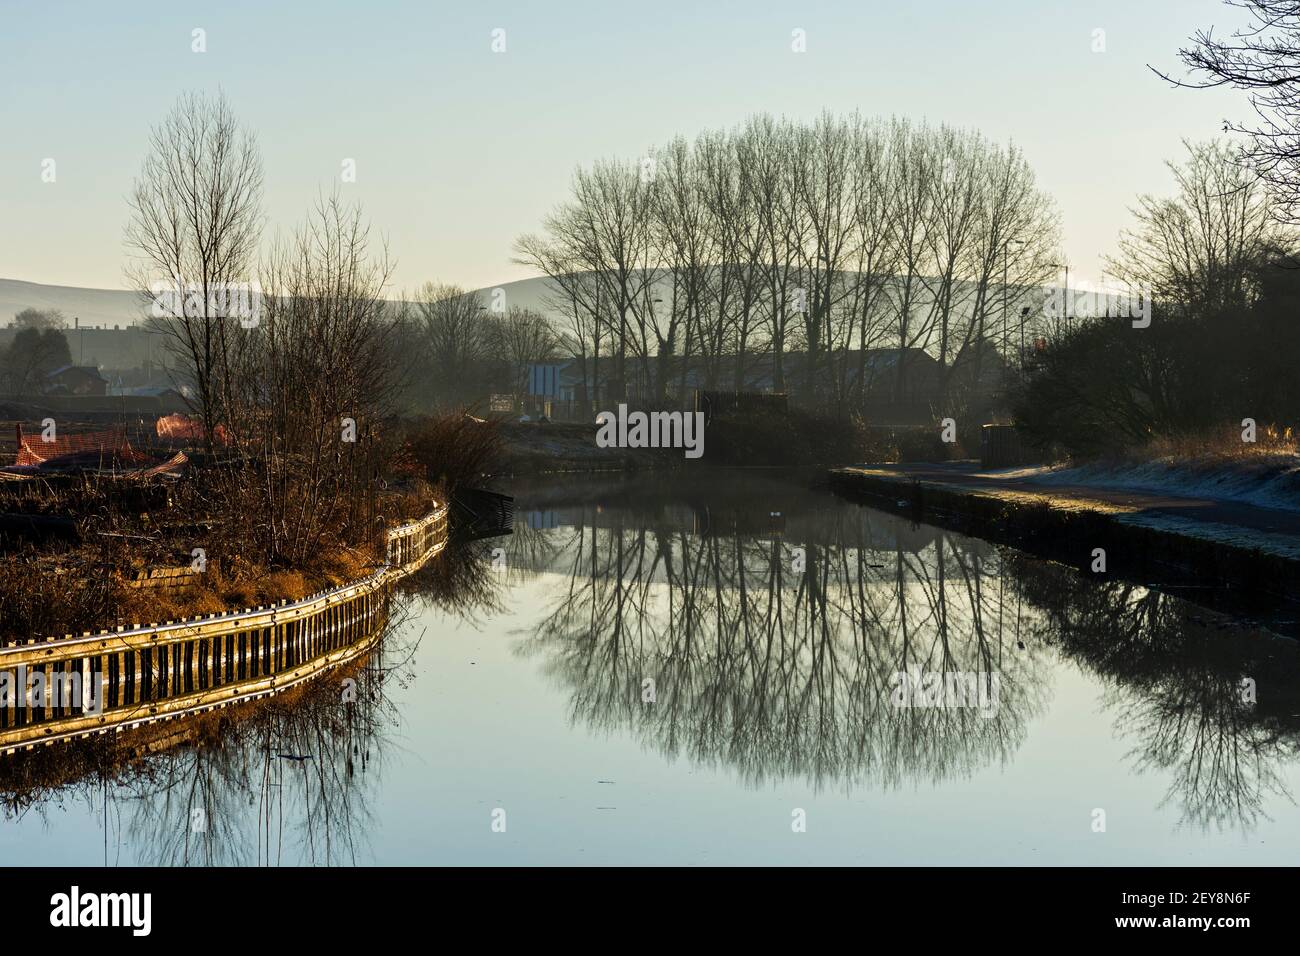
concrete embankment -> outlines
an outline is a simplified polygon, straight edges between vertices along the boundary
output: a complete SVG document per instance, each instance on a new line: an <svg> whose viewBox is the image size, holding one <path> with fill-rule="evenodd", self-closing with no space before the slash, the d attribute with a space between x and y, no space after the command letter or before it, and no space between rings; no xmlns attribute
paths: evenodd
<svg viewBox="0 0 1300 956"><path fill-rule="evenodd" d="M1084 573L1124 578L1155 586L1189 589L1183 593L1199 602L1239 606L1300 602L1300 513L1202 499L1110 489L1034 485L1011 474L982 472L970 462L942 465L890 465L834 469L829 475L830 486L845 496L866 499L889 510L907 512L913 519L989 540L1079 568ZM1104 552L1104 571L1094 571L1099 549Z"/></svg>

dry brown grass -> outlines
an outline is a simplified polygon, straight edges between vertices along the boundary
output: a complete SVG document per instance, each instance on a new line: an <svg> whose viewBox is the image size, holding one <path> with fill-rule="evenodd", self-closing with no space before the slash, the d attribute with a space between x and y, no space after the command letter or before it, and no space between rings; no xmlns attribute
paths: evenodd
<svg viewBox="0 0 1300 956"><path fill-rule="evenodd" d="M378 566L376 557L354 549L339 549L323 557L317 566L304 570L262 568L239 558L224 562L219 559L209 565L207 572L198 577L198 583L184 587L164 589L120 588L117 623L149 624L303 599L311 595L361 579L374 572Z"/></svg>
<svg viewBox="0 0 1300 956"><path fill-rule="evenodd" d="M208 545L208 568L190 584L179 587L132 587L129 582L138 571L151 567L188 565L184 542L154 543L143 557L138 542L123 538L93 539L79 546L26 548L0 557L0 641L39 639L126 626L145 625L295 600L366 577L378 568L383 558L375 551L336 545L323 549L308 568L269 568L242 555L223 553L219 536ZM427 514L433 499L429 489L422 487L392 499L393 521Z"/></svg>
<svg viewBox="0 0 1300 956"><path fill-rule="evenodd" d="M1156 437L1144 446L1133 449L1123 456L1126 461L1145 462L1168 459L1192 462L1220 462L1261 460L1300 455L1300 442L1289 427L1262 424L1257 427L1255 443L1242 441L1240 425L1229 425L1211 430Z"/></svg>
<svg viewBox="0 0 1300 956"><path fill-rule="evenodd" d="M295 567L268 564L241 530L248 524L244 515L223 520L214 514L201 482L186 480L158 489L135 489L94 478L81 482L29 482L0 485L0 511L66 516L75 519L81 543L45 541L38 545L10 542L10 550L0 555L0 641L23 641L126 626L151 624L300 599L372 574L382 561L382 536L376 532L374 541L351 545L331 536L309 551L309 556ZM428 515L436 501L446 501L445 490L409 476L379 495L376 505L378 524L389 526ZM206 550L207 568L191 585L170 588L130 586L139 573L153 569L189 567L193 546Z"/></svg>
<svg viewBox="0 0 1300 956"><path fill-rule="evenodd" d="M66 552L47 554L29 548L0 560L0 640L6 641L78 634L87 629L99 629L99 622L112 620L118 601L119 584L92 556Z"/></svg>
<svg viewBox="0 0 1300 956"><path fill-rule="evenodd" d="M442 485L433 485L422 479L405 479L400 486L392 487L381 496L378 507L379 513L384 521L391 525L417 520L429 514L437 503L445 503L448 499L446 488Z"/></svg>

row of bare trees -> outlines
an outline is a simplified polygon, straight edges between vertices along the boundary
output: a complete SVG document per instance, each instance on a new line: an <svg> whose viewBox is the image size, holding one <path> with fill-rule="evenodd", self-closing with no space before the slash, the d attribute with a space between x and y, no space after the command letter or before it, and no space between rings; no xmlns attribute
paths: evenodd
<svg viewBox="0 0 1300 956"><path fill-rule="evenodd" d="M985 341L1012 355L1021 344L1020 314L1054 272L1059 232L1057 214L1018 149L994 144L975 132L892 119L823 115L809 125L759 114L734 130L704 132L691 141L680 137L639 160L603 160L575 172L571 195L546 218L542 233L522 236L516 243L517 260L547 276L551 305L565 317L564 345L582 363L589 393L601 382L605 398L637 393L661 401L685 390L690 378L705 387L745 389L761 367L775 390L795 392L811 404L845 407L869 389L868 348L926 349L938 362L944 391L959 355L981 355ZM892 379L900 395L907 388L905 366Z"/></svg>

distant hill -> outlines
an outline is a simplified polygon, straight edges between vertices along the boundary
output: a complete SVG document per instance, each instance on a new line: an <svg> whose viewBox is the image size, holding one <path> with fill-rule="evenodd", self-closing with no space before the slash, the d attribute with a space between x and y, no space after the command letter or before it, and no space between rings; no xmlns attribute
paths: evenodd
<svg viewBox="0 0 1300 956"><path fill-rule="evenodd" d="M15 315L27 308L60 310L67 320L69 342L74 363L95 365L103 369L120 370L136 368L150 360L162 360L162 344L156 335L150 335L138 326L146 316L146 308L135 292L49 285L0 278L0 349L6 346L14 334L11 326ZM544 310L545 281L539 278L506 283L498 287L505 291L505 304ZM477 290L486 304L491 304L492 288ZM79 331L73 332L74 320L78 320Z"/></svg>
<svg viewBox="0 0 1300 956"><path fill-rule="evenodd" d="M74 319L79 319L82 327L111 329L115 326L124 327L136 324L144 318L146 311L137 294L129 291L96 289L50 285L0 278L0 329L10 326L16 314L26 308L62 310L71 329ZM506 291L506 304L539 309L543 308L544 279L527 279L500 285ZM492 288L477 290L489 302Z"/></svg>
<svg viewBox="0 0 1300 956"><path fill-rule="evenodd" d="M128 291L92 289L49 285L0 278L0 327L8 326L16 314L26 308L62 310L71 328L74 318L79 318L82 325L94 328L132 325L144 315L138 295Z"/></svg>

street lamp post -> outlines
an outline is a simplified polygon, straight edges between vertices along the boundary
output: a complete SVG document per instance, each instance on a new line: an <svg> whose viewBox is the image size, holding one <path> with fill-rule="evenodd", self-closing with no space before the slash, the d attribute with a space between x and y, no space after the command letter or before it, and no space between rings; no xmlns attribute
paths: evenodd
<svg viewBox="0 0 1300 956"><path fill-rule="evenodd" d="M1030 311L1029 306L1022 307L1020 321L1020 359L1019 366L1021 375L1023 378L1025 351L1025 324Z"/></svg>

